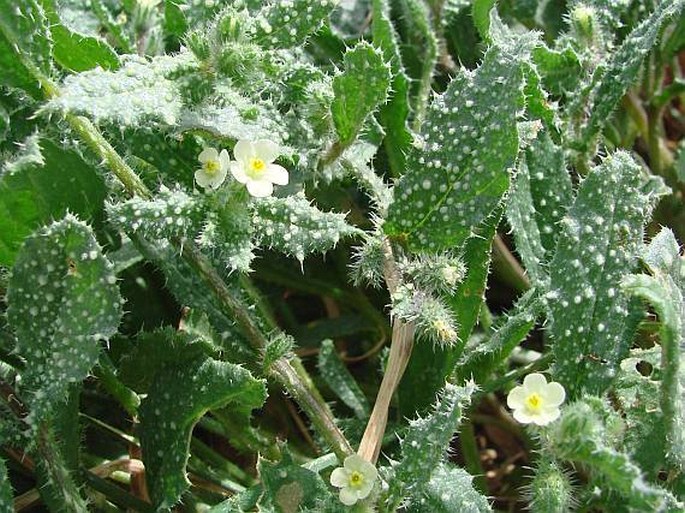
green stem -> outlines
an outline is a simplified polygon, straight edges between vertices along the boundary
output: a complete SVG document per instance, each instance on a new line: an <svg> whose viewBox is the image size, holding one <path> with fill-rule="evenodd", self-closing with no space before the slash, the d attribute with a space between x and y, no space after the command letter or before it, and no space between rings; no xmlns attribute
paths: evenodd
<svg viewBox="0 0 685 513"><path fill-rule="evenodd" d="M469 419L462 422L459 437L461 447L464 458L467 471L474 477L473 484L481 493L488 494L488 488L480 458L480 454L476 442L476 436L473 424Z"/></svg>
<svg viewBox="0 0 685 513"><path fill-rule="evenodd" d="M146 513L154 513L156 510L152 505L128 493L122 488L107 480L102 478L87 470L82 470L81 475L88 486L106 496L109 501L128 511L136 511Z"/></svg>

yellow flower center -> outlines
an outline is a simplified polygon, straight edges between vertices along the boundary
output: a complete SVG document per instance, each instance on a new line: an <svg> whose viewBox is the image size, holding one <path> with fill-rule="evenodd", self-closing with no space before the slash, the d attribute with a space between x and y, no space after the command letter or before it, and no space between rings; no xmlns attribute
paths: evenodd
<svg viewBox="0 0 685 513"><path fill-rule="evenodd" d="M263 159L255 157L251 157L249 160L247 173L250 177L254 178L258 178L266 169L266 164Z"/></svg>
<svg viewBox="0 0 685 513"><path fill-rule="evenodd" d="M360 472L354 471L350 474L349 480L350 486L354 487L358 487L362 485L364 478L364 477Z"/></svg>
<svg viewBox="0 0 685 513"><path fill-rule="evenodd" d="M205 173L211 176L215 176L220 169L221 167L220 161L212 159L205 162L203 166Z"/></svg>
<svg viewBox="0 0 685 513"><path fill-rule="evenodd" d="M533 393L527 397L525 402L526 406L529 410L533 412L537 412L541 409L543 401L540 395L536 393Z"/></svg>

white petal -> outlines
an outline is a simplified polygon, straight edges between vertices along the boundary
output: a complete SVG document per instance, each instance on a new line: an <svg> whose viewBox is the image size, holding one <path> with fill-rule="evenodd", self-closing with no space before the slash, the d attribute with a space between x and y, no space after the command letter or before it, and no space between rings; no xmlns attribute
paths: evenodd
<svg viewBox="0 0 685 513"><path fill-rule="evenodd" d="M524 378L523 385L524 389L528 392L536 392L540 393L545 386L547 385L547 381L544 375L540 373L533 373L528 375Z"/></svg>
<svg viewBox="0 0 685 513"><path fill-rule="evenodd" d="M279 146L275 143L269 140L259 140L253 143L255 154L257 156L263 160L267 163L271 163L280 155L281 151Z"/></svg>
<svg viewBox="0 0 685 513"><path fill-rule="evenodd" d="M204 163L211 160L216 160L219 154L215 148L207 147L199 154L198 159L199 162Z"/></svg>
<svg viewBox="0 0 685 513"><path fill-rule="evenodd" d="M339 493L339 498L342 503L347 506L351 506L355 504L358 500L358 496L356 491L350 488L342 488Z"/></svg>
<svg viewBox="0 0 685 513"><path fill-rule="evenodd" d="M557 407L563 403L565 399L566 395L564 387L560 384L556 382L551 382L544 388L541 394L544 402L544 406Z"/></svg>
<svg viewBox="0 0 685 513"><path fill-rule="evenodd" d="M275 184L280 185L287 185L289 181L289 175L286 169L279 165L273 164L269 164L263 176L270 181Z"/></svg>
<svg viewBox="0 0 685 513"><path fill-rule="evenodd" d="M198 169L197 171L196 169L194 176L195 180L200 187L206 188L209 184L211 180L207 174L202 169Z"/></svg>
<svg viewBox="0 0 685 513"><path fill-rule="evenodd" d="M209 183L209 186L214 189L218 189L224 182L227 175L227 169L222 167L211 180Z"/></svg>
<svg viewBox="0 0 685 513"><path fill-rule="evenodd" d="M231 161L230 164L230 168L232 176L240 183L246 183L249 179L246 174L243 166L241 162Z"/></svg>
<svg viewBox="0 0 685 513"><path fill-rule="evenodd" d="M239 140L236 144L234 148L234 155L235 159L241 162L248 162L249 158L255 156L255 149L253 143L249 141L245 140Z"/></svg>
<svg viewBox="0 0 685 513"><path fill-rule="evenodd" d="M515 386L509 393L507 397L507 406L512 409L521 408L524 406L526 394L523 386Z"/></svg>
<svg viewBox="0 0 685 513"><path fill-rule="evenodd" d="M330 481L331 485L336 486L334 487L342 488L349 485L349 475L347 471L341 467L337 467L339 468L334 469L330 476Z"/></svg>
<svg viewBox="0 0 685 513"><path fill-rule="evenodd" d="M363 499L367 497L371 492L375 484L375 480L365 479L361 486L357 488L357 492L359 499Z"/></svg>
<svg viewBox="0 0 685 513"><path fill-rule="evenodd" d="M362 457L357 454L353 454L346 457L344 461L344 465L345 469L351 472L355 471L359 472L363 474L364 464L367 463Z"/></svg>
<svg viewBox="0 0 685 513"><path fill-rule="evenodd" d="M264 180L252 180L248 179L247 184L247 189L250 194L254 197L266 197L270 196L273 192L273 186L271 182Z"/></svg>
<svg viewBox="0 0 685 513"><path fill-rule="evenodd" d="M519 422L523 424L528 424L534 421L534 417L530 415L523 409L515 409L513 412L513 417Z"/></svg>
<svg viewBox="0 0 685 513"><path fill-rule="evenodd" d="M537 425L542 426L546 425L556 420L560 416L560 412L559 408L545 409L533 418L533 422Z"/></svg>
<svg viewBox="0 0 685 513"><path fill-rule="evenodd" d="M227 170L229 166L230 162L230 157L227 151L228 150L223 149L219 155L219 159L222 171L223 170Z"/></svg>

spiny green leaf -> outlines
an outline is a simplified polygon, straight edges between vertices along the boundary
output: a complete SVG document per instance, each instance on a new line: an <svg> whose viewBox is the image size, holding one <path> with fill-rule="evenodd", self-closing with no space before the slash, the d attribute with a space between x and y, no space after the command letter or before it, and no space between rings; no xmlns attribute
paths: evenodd
<svg viewBox="0 0 685 513"><path fill-rule="evenodd" d="M563 384L571 397L577 397L583 392L600 393L606 389L614 378L618 364L627 354L636 320L631 319L628 297L620 288L621 276L633 266L642 236L643 225L650 215L651 197L641 190L642 182L640 168L627 153L617 152L593 169L581 185L574 203L562 222L563 228L557 242L557 251L551 263L551 291L548 295L550 311L553 321L550 331L554 341L553 350L555 361L554 378Z"/></svg>
<svg viewBox="0 0 685 513"><path fill-rule="evenodd" d="M120 203L108 203L106 207L109 219L116 226L123 231L135 233L150 239L162 239L174 237L193 237L199 230L203 222L206 206L201 197L189 195L179 189L171 190L163 186L153 200L146 200L136 197Z"/></svg>
<svg viewBox="0 0 685 513"><path fill-rule="evenodd" d="M3 228L0 232L0 264L9 265L13 263L23 239L42 224L62 217L69 211L84 219L100 218L106 193L104 181L76 152L64 149L48 139L39 139L34 137L26 141L24 148L14 160L5 163L5 169L0 179L0 224Z"/></svg>
<svg viewBox="0 0 685 513"><path fill-rule="evenodd" d="M498 36L500 40L490 48L482 65L472 75L462 71L451 82L446 92L433 101L422 129L420 147L411 152L407 161L407 171L395 188L395 201L390 207L385 229L388 234L407 240L411 250L437 251L460 246L472 233L496 208L509 186L509 168L514 164L518 149L517 117L523 102L522 90L524 83L522 67L536 41L534 37Z"/></svg>
<svg viewBox="0 0 685 513"><path fill-rule="evenodd" d="M322 478L316 473L294 463L290 455L286 450L280 462L274 463L261 459L258 465L259 472L265 492L260 500L260 507L272 507L276 513L284 513L304 511L316 506L320 507L321 503L333 498Z"/></svg>
<svg viewBox="0 0 685 513"><path fill-rule="evenodd" d="M13 494L9 479L8 478L7 471L4 459L0 458L0 513L11 513L14 511Z"/></svg>
<svg viewBox="0 0 685 513"><path fill-rule="evenodd" d="M457 430L463 414L470 403L471 397L476 389L475 384L469 382L464 386L456 386L448 383L439 394L432 412L425 417L411 420L405 437L401 441L402 457L395 469L395 478L391 484L391 488L389 493L393 500L400 500L405 496L410 494L415 497L420 496L423 487L427 484L427 480L444 460L444 456L450 441Z"/></svg>
<svg viewBox="0 0 685 513"><path fill-rule="evenodd" d="M65 69L76 72L86 71L98 67L107 70L115 70L119 68L119 60L117 55L107 43L94 37L77 33L60 24L50 26L54 47L53 51L55 61Z"/></svg>
<svg viewBox="0 0 685 513"><path fill-rule="evenodd" d="M266 47L275 48L289 48L303 44L310 35L318 30L327 19L337 4L337 0L290 0L286 2L280 1L273 1L263 6L257 17L257 25L256 40Z"/></svg>
<svg viewBox="0 0 685 513"><path fill-rule="evenodd" d="M69 385L83 380L97 362L102 340L106 340L116 332L122 313L121 300L112 267L103 255L91 229L70 214L62 220L40 230L26 239L13 268L8 290L8 320L17 335L17 352L25 358L27 365L22 374L22 387L28 394L27 401L31 411L31 422L38 423L44 420L66 396Z"/></svg>
<svg viewBox="0 0 685 513"><path fill-rule="evenodd" d="M185 473L189 452L189 444L193 427L208 410L231 404L235 414L242 417L249 416L252 410L261 406L266 398L266 390L263 382L254 378L247 370L232 364L201 357L174 367L170 366L158 373L140 407L140 437L150 495L157 508L167 508L174 505L189 485Z"/></svg>
<svg viewBox="0 0 685 513"><path fill-rule="evenodd" d="M643 60L655 44L663 26L668 20L678 15L685 4L685 0L664 0L658 4L654 11L628 35L621 45L609 58L605 65L598 67L593 77L593 87L586 108L591 113L581 133L581 142L586 143L600 131L631 84L636 80Z"/></svg>
<svg viewBox="0 0 685 513"><path fill-rule="evenodd" d="M382 54L370 45L362 42L344 54L344 70L333 78L334 99L331 108L332 115L341 147L347 147L353 142L367 117L381 104L385 102L391 78L390 68L384 61Z"/></svg>
<svg viewBox="0 0 685 513"><path fill-rule="evenodd" d="M352 409L357 417L361 419L368 419L370 408L368 402L363 392L349 371L340 360L336 352L334 344L331 340L324 340L321 344L318 361L318 366L321 376L329 386L348 407Z"/></svg>
<svg viewBox="0 0 685 513"><path fill-rule="evenodd" d="M264 245L293 256L302 262L306 255L315 252L324 252L334 247L341 238L356 234L358 230L345 222L345 214L322 212L315 207L302 195L297 195L284 198L271 197L253 201L253 224L259 245Z"/></svg>
<svg viewBox="0 0 685 513"><path fill-rule="evenodd" d="M50 101L46 106L48 110L87 115L97 122L110 122L127 126L143 126L149 122L159 122L171 125L175 124L180 116L182 104L178 84L167 77L172 73L193 64L192 54L186 52L177 55L156 57L150 62L137 56L126 56L120 69L114 72L95 69L67 77L62 85L60 95Z"/></svg>
<svg viewBox="0 0 685 513"><path fill-rule="evenodd" d="M639 467L632 461L628 455L614 449L611 445L608 423L617 421L611 417L615 416L610 407L598 399L591 397L584 402L577 402L566 407L559 422L555 423L548 435L549 448L556 457L584 464L590 469L603 484L618 493L636 511L665 511L667 506L675 505L675 499L666 491L645 481ZM602 415L598 414L598 409L602 410Z"/></svg>
<svg viewBox="0 0 685 513"><path fill-rule="evenodd" d="M0 75L0 84L21 89L27 92L36 99L43 99L43 94L36 74L41 73L46 76L50 76L51 66L51 46L47 18L43 9L35 0L0 0L0 67L3 71Z"/></svg>
<svg viewBox="0 0 685 513"><path fill-rule="evenodd" d="M392 171L397 176L403 175L405 168L405 158L412 141L412 137L407 125L407 121L409 113L409 79L403 69L398 38L390 19L390 7L387 0L373 0L372 5L373 24L372 28L374 45L381 49L385 61L389 63L392 71L391 92L388 102L380 107L379 120L386 132L384 143Z"/></svg>
<svg viewBox="0 0 685 513"><path fill-rule="evenodd" d="M685 325L685 301L683 297L684 284L680 283L681 278L679 269L680 259L678 243L670 230L664 228L648 247L646 254L653 276L643 274L627 276L622 283L626 291L647 301L655 308L661 324L660 333L660 343L662 348L660 401L666 438L667 458L681 471L685 471L685 384L681 369L681 347L684 341Z"/></svg>
<svg viewBox="0 0 685 513"><path fill-rule="evenodd" d="M506 315L504 320L498 325L488 339L472 348L467 347L464 355L455 368L455 372L462 379L474 378L477 383L482 383L497 366L505 361L514 349L528 334L535 325L537 318L542 311L543 305L538 292L534 289L529 291L519 299L512 313Z"/></svg>
<svg viewBox="0 0 685 513"><path fill-rule="evenodd" d="M405 510L409 513L422 513L430 511L432 513L488 513L493 511L486 497L475 490L472 483L473 477L464 470L446 463L440 463L428 480L423 486L421 492L416 496L411 498Z"/></svg>
<svg viewBox="0 0 685 513"><path fill-rule="evenodd" d="M556 462L549 458L543 456L537 464L535 470L535 474L530 484L526 493L530 502L530 508L533 513L559 513L571 511L575 505L574 490L572 486L567 472L562 469Z"/></svg>

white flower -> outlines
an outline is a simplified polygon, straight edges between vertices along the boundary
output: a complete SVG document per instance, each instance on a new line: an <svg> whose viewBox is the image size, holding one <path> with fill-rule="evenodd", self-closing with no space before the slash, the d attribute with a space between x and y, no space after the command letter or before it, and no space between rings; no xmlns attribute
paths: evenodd
<svg viewBox="0 0 685 513"><path fill-rule="evenodd" d="M198 185L204 188L217 189L224 181L227 175L230 162L229 154L225 149L220 152L213 148L206 148L198 155L198 160L202 165L201 169L196 170L194 177Z"/></svg>
<svg viewBox="0 0 685 513"><path fill-rule="evenodd" d="M370 493L374 486L377 476L377 470L372 464L365 460L357 454L349 455L345 460L343 467L339 467L333 470L330 477L330 483L334 486L340 489L339 498L342 503L348 506L354 505L359 500L365 499Z"/></svg>
<svg viewBox="0 0 685 513"><path fill-rule="evenodd" d="M241 140L236 143L234 150L234 156L236 160L230 163L232 176L239 182L245 184L249 193L255 197L267 197L273 193L273 184L285 185L289 182L288 170L272 162L281 154L278 145L268 140L249 141Z"/></svg>
<svg viewBox="0 0 685 513"><path fill-rule="evenodd" d="M516 420L524 424L532 423L541 426L551 423L560 416L559 406L565 401L565 390L563 386L556 382L547 383L545 376L539 373L533 373L526 376L521 386L514 387L507 396L507 404L513 411L513 415Z"/></svg>

